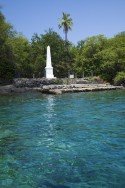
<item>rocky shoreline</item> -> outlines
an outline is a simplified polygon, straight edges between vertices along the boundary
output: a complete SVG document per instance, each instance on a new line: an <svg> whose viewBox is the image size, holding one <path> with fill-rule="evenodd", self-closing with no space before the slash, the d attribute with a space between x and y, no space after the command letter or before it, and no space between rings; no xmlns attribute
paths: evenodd
<svg viewBox="0 0 125 188"><path fill-rule="evenodd" d="M123 86L115 86L108 84L71 84L67 85L63 84L64 85L44 85L40 87L17 87L13 85L0 86L0 94L12 94L16 93L33 92L40 92L46 94L56 94L69 93L82 92L86 92L101 91L110 90L125 89Z"/></svg>
<svg viewBox="0 0 125 188"><path fill-rule="evenodd" d="M33 92L39 92L47 94L58 94L67 93L80 92L99 91L109 90L124 89L125 87L121 86L115 86L111 85L108 83L106 83L98 77L94 77L92 78L78 78L70 79L66 78L62 79L55 79L37 78L18 78L13 80L13 84L11 85L0 86L0 94L12 94L16 93Z"/></svg>
<svg viewBox="0 0 125 188"><path fill-rule="evenodd" d="M107 84L72 84L70 85L59 85L55 86L51 85L47 86L43 86L43 88L33 88L36 90L43 93L52 94L56 94L69 93L84 92L100 91L109 90L124 89L124 87L120 86L114 86Z"/></svg>

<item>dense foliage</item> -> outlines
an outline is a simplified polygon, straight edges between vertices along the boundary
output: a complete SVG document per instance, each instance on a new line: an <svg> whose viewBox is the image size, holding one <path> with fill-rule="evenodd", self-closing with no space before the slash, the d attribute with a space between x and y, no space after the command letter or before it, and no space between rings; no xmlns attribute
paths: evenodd
<svg viewBox="0 0 125 188"><path fill-rule="evenodd" d="M12 26L10 24L6 23L5 18L1 12L0 13L0 80L1 78L2 82L6 82L6 80L9 80L13 78L14 74L14 68L13 53L12 46L8 43L8 39L13 37L14 30L13 32L12 30Z"/></svg>
<svg viewBox="0 0 125 188"><path fill-rule="evenodd" d="M44 73L46 58L46 49L49 44L51 48L52 59L52 63L54 68L54 75L57 77L67 77L69 72L73 72L77 77L90 76L99 76L103 78L103 79L112 83L119 84L124 83L125 77L125 32L121 32L112 38L106 38L105 36L101 35L90 37L85 40L79 41L76 46L66 40L63 40L60 35L51 29L44 33L40 35L36 34L33 35L31 41L29 41L23 36L15 32L10 24L6 22L4 15L0 11L0 81L9 81L16 77L43 77Z"/></svg>
<svg viewBox="0 0 125 188"><path fill-rule="evenodd" d="M125 86L125 72L118 72L115 78L114 77L114 81L115 85L121 85Z"/></svg>

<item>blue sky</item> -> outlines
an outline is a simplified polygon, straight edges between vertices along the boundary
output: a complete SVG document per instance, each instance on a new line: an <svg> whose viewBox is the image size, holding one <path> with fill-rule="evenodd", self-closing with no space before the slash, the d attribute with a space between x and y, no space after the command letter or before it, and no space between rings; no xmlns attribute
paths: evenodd
<svg viewBox="0 0 125 188"><path fill-rule="evenodd" d="M58 25L58 21L62 14L63 11L70 14L73 20L74 24L72 30L68 35L68 38L71 42L76 43L80 40L94 35L103 34L108 37L111 37L121 31L125 31L125 0L0 0L0 5L2 6L2 10L8 22L10 22L18 32L22 32L24 36L30 39L34 33L42 34L50 28L54 28L52 29L57 32L64 38L64 34L62 30L59 30Z"/></svg>

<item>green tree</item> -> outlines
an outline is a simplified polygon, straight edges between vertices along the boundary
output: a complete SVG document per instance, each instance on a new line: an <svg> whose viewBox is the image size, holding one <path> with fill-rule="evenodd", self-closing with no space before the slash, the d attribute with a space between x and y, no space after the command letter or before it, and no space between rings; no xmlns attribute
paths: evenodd
<svg viewBox="0 0 125 188"><path fill-rule="evenodd" d="M6 21L4 16L0 10L0 80L1 78L2 82L11 81L14 76L14 68L13 53L11 45L8 43L8 39L13 36L15 32L13 31L13 27L8 23Z"/></svg>
<svg viewBox="0 0 125 188"><path fill-rule="evenodd" d="M125 85L125 72L121 71L120 73L119 71L114 79L115 86L116 85L121 85L121 83L124 87Z"/></svg>
<svg viewBox="0 0 125 188"><path fill-rule="evenodd" d="M69 49L70 47L70 42L69 42L67 37L69 29L70 30L71 30L73 23L72 18L69 16L71 15L63 12L62 18L61 18L58 26L60 27L58 28L63 28L63 30L65 34L65 46L64 51L65 49L64 56L64 63L67 68L67 71L66 72L70 73L68 72L72 71L71 64L71 58L69 50L71 49Z"/></svg>
<svg viewBox="0 0 125 188"><path fill-rule="evenodd" d="M72 18L70 18L70 14L64 13L63 11L63 15L58 26L60 27L58 28L63 28L63 30L65 34L65 41L67 41L68 40L67 35L69 30L71 30L73 23Z"/></svg>
<svg viewBox="0 0 125 188"><path fill-rule="evenodd" d="M29 42L24 36L20 35L16 34L18 35L15 35L15 37L11 38L8 39L8 43L12 46L13 56L15 58L13 58L15 66L15 76L18 77L31 77L32 70L31 65L29 60L30 46Z"/></svg>
<svg viewBox="0 0 125 188"><path fill-rule="evenodd" d="M31 46L30 51L29 58L32 68L32 73L35 77L44 76L44 71L46 59L45 46L43 46L42 38L41 34L39 37L38 34L34 34L32 37L31 42Z"/></svg>
<svg viewBox="0 0 125 188"><path fill-rule="evenodd" d="M86 76L95 75L99 75L100 73L100 69L101 63L99 53L106 47L107 43L107 39L102 35L99 35L97 36L90 37L83 41L83 40L77 43L79 44L75 47L77 48L75 58L75 67L76 71L79 76L83 76L83 72Z"/></svg>
<svg viewBox="0 0 125 188"><path fill-rule="evenodd" d="M114 37L110 39L108 39L108 44L104 50L100 53L101 69L101 74L102 78L112 83L113 83L113 81L118 72L125 71L125 54L124 56L125 48L125 35L124 35L119 34Z"/></svg>

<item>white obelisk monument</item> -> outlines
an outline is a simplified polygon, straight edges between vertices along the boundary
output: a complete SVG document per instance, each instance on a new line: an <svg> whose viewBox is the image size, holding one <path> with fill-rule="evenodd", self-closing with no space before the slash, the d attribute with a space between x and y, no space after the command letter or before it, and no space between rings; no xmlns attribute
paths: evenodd
<svg viewBox="0 0 125 188"><path fill-rule="evenodd" d="M45 75L47 79L51 79L54 78L53 71L53 69L51 61L51 57L50 46L47 46L47 52L46 63L45 72L46 74Z"/></svg>

